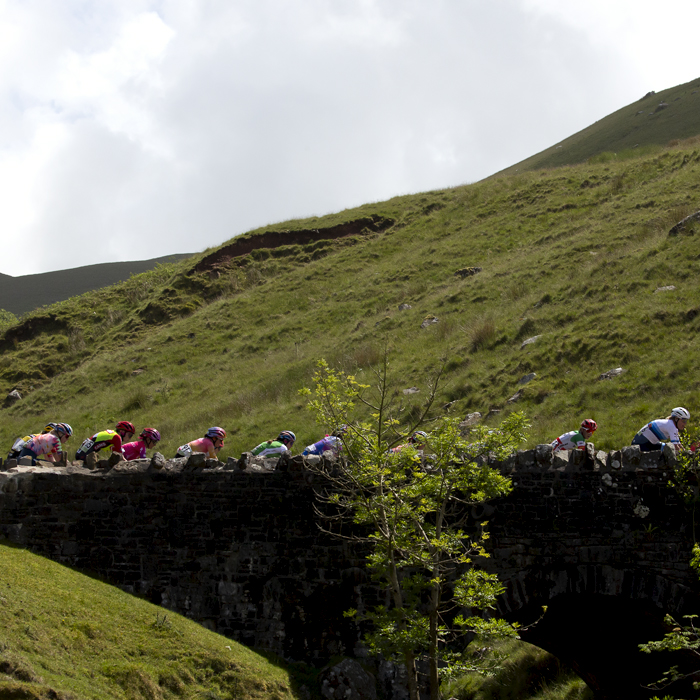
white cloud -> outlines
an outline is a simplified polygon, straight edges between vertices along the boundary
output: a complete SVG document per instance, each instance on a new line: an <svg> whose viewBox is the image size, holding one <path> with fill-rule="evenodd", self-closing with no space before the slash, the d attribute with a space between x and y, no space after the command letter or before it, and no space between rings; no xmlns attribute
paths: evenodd
<svg viewBox="0 0 700 700"><path fill-rule="evenodd" d="M537 152L653 89L672 86L679 79L648 87L634 37L648 38L649 24L627 21L628 3L605 5L597 0L561 3L550 0L502 0L498 3L403 0L237 0L64 0L7 0L0 11L0 205L3 219L2 273L21 274L110 260L143 258L202 249L256 226L293 217L324 213L400 194L474 181ZM14 261L29 247L32 251L19 268Z"/></svg>

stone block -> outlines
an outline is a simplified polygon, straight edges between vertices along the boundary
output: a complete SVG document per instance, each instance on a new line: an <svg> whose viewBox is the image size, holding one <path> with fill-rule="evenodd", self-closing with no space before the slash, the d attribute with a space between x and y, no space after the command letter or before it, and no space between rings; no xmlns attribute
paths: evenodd
<svg viewBox="0 0 700 700"><path fill-rule="evenodd" d="M17 466L17 460L15 459L7 459L3 465L3 469L6 471Z"/></svg>
<svg viewBox="0 0 700 700"><path fill-rule="evenodd" d="M229 471L233 471L238 469L238 460L237 460L233 457L228 457L226 464L224 465L224 469Z"/></svg>
<svg viewBox="0 0 700 700"><path fill-rule="evenodd" d="M621 463L623 468L634 468L640 465L641 451L638 445L630 445L622 448L621 453L622 458Z"/></svg>
<svg viewBox="0 0 700 700"><path fill-rule="evenodd" d="M107 461L110 468L114 467L121 462L125 460L124 455L119 452L112 452L109 457Z"/></svg>
<svg viewBox="0 0 700 700"><path fill-rule="evenodd" d="M98 457L95 451L87 454L84 464L87 469L94 470L97 466L98 461Z"/></svg>
<svg viewBox="0 0 700 700"><path fill-rule="evenodd" d="M166 459L161 453L157 452L152 456L149 466L150 470L158 471L162 470L166 465Z"/></svg>
<svg viewBox="0 0 700 700"><path fill-rule="evenodd" d="M22 457L17 460L17 466L31 466L32 462L32 458L27 456L23 457Z"/></svg>
<svg viewBox="0 0 700 700"><path fill-rule="evenodd" d="M321 675L321 694L324 700L376 700L377 696L376 684L374 678L362 668L358 662L352 659L346 658L339 663L323 671Z"/></svg>
<svg viewBox="0 0 700 700"><path fill-rule="evenodd" d="M570 460L570 455L569 451L564 450L553 453L552 462L553 467L556 469L568 468Z"/></svg>
<svg viewBox="0 0 700 700"><path fill-rule="evenodd" d="M610 452L608 458L608 465L610 469L616 470L621 468L622 464L622 454L620 450L615 450Z"/></svg>
<svg viewBox="0 0 700 700"><path fill-rule="evenodd" d="M538 465L546 467L552 464L552 460L553 456L552 448L550 444L540 444L535 447L535 459Z"/></svg>
<svg viewBox="0 0 700 700"><path fill-rule="evenodd" d="M594 462L596 469L604 469L608 467L608 463L609 455L605 452L600 450L595 453Z"/></svg>
<svg viewBox="0 0 700 700"><path fill-rule="evenodd" d="M201 452L193 453L189 457L186 463L186 468L204 468L207 458L206 454Z"/></svg>
<svg viewBox="0 0 700 700"><path fill-rule="evenodd" d="M517 450L517 464L522 467L535 467L535 450Z"/></svg>
<svg viewBox="0 0 700 700"><path fill-rule="evenodd" d="M661 453L658 451L654 451L652 452L640 453L639 466L646 469L654 468L658 468L662 459Z"/></svg>

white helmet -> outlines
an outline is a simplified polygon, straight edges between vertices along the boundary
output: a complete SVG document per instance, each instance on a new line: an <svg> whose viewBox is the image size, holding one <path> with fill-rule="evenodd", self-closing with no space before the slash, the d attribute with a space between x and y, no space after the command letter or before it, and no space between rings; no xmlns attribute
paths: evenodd
<svg viewBox="0 0 700 700"><path fill-rule="evenodd" d="M690 418L690 414L688 410L682 407L677 407L672 410L671 415L673 417L680 419L688 420Z"/></svg>

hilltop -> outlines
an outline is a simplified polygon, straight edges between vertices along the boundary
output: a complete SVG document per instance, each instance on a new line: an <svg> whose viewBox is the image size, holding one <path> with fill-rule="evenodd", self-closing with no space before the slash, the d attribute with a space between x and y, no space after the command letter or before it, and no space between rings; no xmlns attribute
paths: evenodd
<svg viewBox="0 0 700 700"><path fill-rule="evenodd" d="M3 573L0 583L0 698L76 700L105 700L121 698L190 698L283 699L295 697L287 671L235 642L212 632L185 618L26 551L3 545L0 549L0 568Z"/></svg>
<svg viewBox="0 0 700 700"><path fill-rule="evenodd" d="M597 157L603 160L623 159L629 156L658 152L665 147L700 134L700 78L659 92L651 91L635 102L622 108L545 150L507 168L492 176L510 175L520 172L578 164Z"/></svg>

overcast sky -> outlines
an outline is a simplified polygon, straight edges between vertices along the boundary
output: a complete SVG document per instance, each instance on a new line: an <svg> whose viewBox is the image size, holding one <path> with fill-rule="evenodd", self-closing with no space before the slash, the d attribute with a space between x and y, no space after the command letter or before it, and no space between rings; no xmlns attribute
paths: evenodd
<svg viewBox="0 0 700 700"><path fill-rule="evenodd" d="M687 30L700 24L700 2L686 0L240 0L0 0L0 272L15 276L110 261L145 259L173 253L201 251L257 226L296 217L321 215L397 195L471 183L540 151L640 97L700 77L696 47Z"/></svg>

